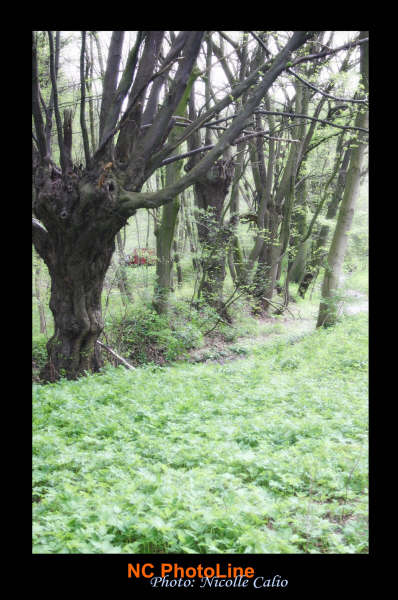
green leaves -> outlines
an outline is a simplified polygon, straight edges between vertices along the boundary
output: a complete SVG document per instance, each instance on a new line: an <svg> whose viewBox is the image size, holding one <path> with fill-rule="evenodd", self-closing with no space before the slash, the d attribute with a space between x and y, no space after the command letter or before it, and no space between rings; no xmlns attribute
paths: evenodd
<svg viewBox="0 0 398 600"><path fill-rule="evenodd" d="M294 344L269 344L247 351L246 357L226 364L179 364L163 369L140 368L131 373L120 367L76 381L34 387L33 487L34 553L359 553L366 552L367 450L367 324L365 315L348 317L338 326L297 338Z"/></svg>

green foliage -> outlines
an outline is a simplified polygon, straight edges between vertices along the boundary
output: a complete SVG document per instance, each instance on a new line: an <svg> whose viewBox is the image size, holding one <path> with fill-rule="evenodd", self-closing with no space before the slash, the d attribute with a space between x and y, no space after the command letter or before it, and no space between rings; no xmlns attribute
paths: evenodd
<svg viewBox="0 0 398 600"><path fill-rule="evenodd" d="M45 365L47 358L47 352L46 347L47 339L44 334L39 334L32 339L32 360L35 366L36 367L41 368Z"/></svg>
<svg viewBox="0 0 398 600"><path fill-rule="evenodd" d="M346 318L332 329L318 329L309 335L257 346L241 359L222 364L178 364L162 369L147 365L132 372L119 367L76 381L63 381L53 385L33 386L33 552L38 553L344 553L367 553L367 315L361 314ZM139 320L140 336L165 330L165 322L146 310ZM131 316L124 334L138 344Z"/></svg>
<svg viewBox="0 0 398 600"><path fill-rule="evenodd" d="M150 362L162 362L174 360L185 355L187 350L198 346L201 342L202 337L200 332L194 323L184 320L182 311L175 315L158 315L155 310L144 305L140 305L135 308L133 306L126 315L118 314L111 316L106 324L107 337L111 346L119 351L122 355L128 357L134 364L142 364Z"/></svg>

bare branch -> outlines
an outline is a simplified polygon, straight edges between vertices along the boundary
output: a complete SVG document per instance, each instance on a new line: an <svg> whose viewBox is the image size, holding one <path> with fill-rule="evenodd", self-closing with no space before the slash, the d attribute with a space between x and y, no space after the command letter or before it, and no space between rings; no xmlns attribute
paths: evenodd
<svg viewBox="0 0 398 600"><path fill-rule="evenodd" d="M313 121L317 121L324 124L344 130L363 131L361 132L369 133L368 129L352 126L346 126L338 125L330 121L319 119L314 118L307 115L303 115L295 113L283 112L278 112L259 110L255 112L263 114L267 114L279 116L286 116L294 118L298 118L307 119Z"/></svg>
<svg viewBox="0 0 398 600"><path fill-rule="evenodd" d="M34 32L32 30L32 111L36 132L36 141L41 159L43 160L47 157L48 153L43 121L40 106L40 94L38 76L37 53L37 46Z"/></svg>
<svg viewBox="0 0 398 600"><path fill-rule="evenodd" d="M85 117L85 101L86 93L84 61L85 59L85 50L86 32L82 30L81 34L82 44L81 43L80 64L81 102L80 105L80 121L83 140L83 144L85 157L86 166L89 167L91 162L88 133L87 129Z"/></svg>
<svg viewBox="0 0 398 600"><path fill-rule="evenodd" d="M97 340L97 342L96 342L99 346L103 348L115 358L128 369L130 370L134 370L135 368L127 361L108 346Z"/></svg>
<svg viewBox="0 0 398 600"><path fill-rule="evenodd" d="M263 48L265 52L267 57L270 58L271 54L271 53L268 49L264 43L253 31L249 31L249 32L257 41L262 47Z"/></svg>
<svg viewBox="0 0 398 600"><path fill-rule="evenodd" d="M327 93L314 86L314 85L305 80L294 71L288 67L287 72L295 76L299 80L307 86L317 92L328 98L338 101L343 102L358 103L367 104L368 102L367 100L353 99L340 98Z"/></svg>
<svg viewBox="0 0 398 600"><path fill-rule="evenodd" d="M192 135L196 131L200 128L216 114L228 106L258 82L259 77L266 77L269 72L273 71L274 67L284 50L282 50L274 60L264 62L250 74L247 78L240 82L234 87L230 91L227 95L194 121L184 132L178 139L163 146L162 150L158 152L152 157L149 171L153 172L171 152ZM305 37L303 43L306 41L308 32L294 32L298 35L303 34Z"/></svg>
<svg viewBox="0 0 398 600"><path fill-rule="evenodd" d="M360 40L356 40L347 43L337 48L333 49L327 49L317 54L313 54L302 57L296 59L292 62L291 66L296 66L296 65L310 60L314 60L330 55L332 55L342 50L349 49L355 46L368 42L368 37Z"/></svg>
<svg viewBox="0 0 398 600"><path fill-rule="evenodd" d="M256 87L229 128L223 134L216 145L187 174L174 184L156 192L149 193L131 192L123 190L120 196L119 212L129 214L138 208L154 208L170 202L176 195L188 187L210 168L218 157L222 155L233 142L245 126L249 117L252 115L259 103L280 73L286 68L286 64L292 52L304 44L309 33L299 31L294 33L282 51L277 55L268 71L263 76L261 81Z"/></svg>
<svg viewBox="0 0 398 600"><path fill-rule="evenodd" d="M45 107L46 117L45 132L48 150L50 157L52 153L51 148L52 120L54 100L54 92L52 88L51 91L48 107ZM58 76L59 61L60 49L60 31L57 31L55 41L55 71L56 79Z"/></svg>
<svg viewBox="0 0 398 600"><path fill-rule="evenodd" d="M172 83L171 88L167 96L167 101L157 114L152 127L150 128L143 141L143 156L148 157L152 152L156 150L160 142L168 133L172 124L171 118L180 101L185 90L191 73L197 58L204 33L203 31L193 31L188 34L184 49L184 57L180 63Z"/></svg>
<svg viewBox="0 0 398 600"><path fill-rule="evenodd" d="M58 143L59 147L60 155L60 161L62 172L65 173L66 169L66 164L64 146L63 141L62 128L62 124L59 110L58 101L58 94L56 76L55 61L54 50L53 35L52 31L48 31L49 44L50 52L50 74L51 78L53 95L55 116L57 128Z"/></svg>
<svg viewBox="0 0 398 600"><path fill-rule="evenodd" d="M121 58L125 31L113 31L111 38L106 69L104 76L102 100L100 113L99 134L100 144L102 141L105 125L109 118L111 111L111 106L117 85L119 69ZM98 39L96 44L99 44ZM116 113L119 114L119 109Z"/></svg>
<svg viewBox="0 0 398 600"><path fill-rule="evenodd" d="M63 137L64 145L66 168L72 168L73 163L72 162L72 110L65 109L64 112L64 123L63 127L64 133L64 139Z"/></svg>
<svg viewBox="0 0 398 600"><path fill-rule="evenodd" d="M49 257L49 249L51 244L48 233L44 226L37 219L32 216L32 241L36 250L42 259L47 262Z"/></svg>
<svg viewBox="0 0 398 600"><path fill-rule="evenodd" d="M188 31L181 31L173 42L172 46L162 63L160 70L153 76L152 80L155 80L152 87L147 103L143 116L143 123L145 124L150 122L153 120L157 106L160 91L165 82L168 73L172 66L178 58L179 55L185 44L187 39Z"/></svg>

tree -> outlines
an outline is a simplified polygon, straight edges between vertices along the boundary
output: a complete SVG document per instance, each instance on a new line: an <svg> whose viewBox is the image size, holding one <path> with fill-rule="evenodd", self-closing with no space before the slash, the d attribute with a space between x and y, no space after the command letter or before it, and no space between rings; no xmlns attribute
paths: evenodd
<svg viewBox="0 0 398 600"><path fill-rule="evenodd" d="M362 163L366 147L366 143L363 134L358 134L358 139L352 149L346 179L344 192L339 211L338 218L328 255L322 287L322 297L318 314L317 327L324 326L331 326L336 322L337 314L336 298L342 266L347 246L349 232L354 214L355 204L358 196ZM368 73L368 43L361 45L360 66L361 75L359 89L367 94L369 90ZM359 107L355 123L357 128L368 128L368 112L366 108ZM364 39L368 37L368 31L361 31L360 37Z"/></svg>
<svg viewBox="0 0 398 600"><path fill-rule="evenodd" d="M41 105L37 55L37 34L32 35L32 112L34 125L33 170L33 207L32 230L34 247L47 265L51 280L50 306L54 319L54 334L47 344L48 361L41 377L53 381L62 376L73 379L89 371L97 371L102 365L100 349L96 342L103 329L101 314L101 294L105 275L115 248L115 236L139 208L156 208L173 201L176 196L206 173L236 139L250 116L275 80L286 68L293 52L302 46L310 36L312 32L294 32L285 46L272 60L267 60L231 89L225 97L203 113L174 141L165 142L175 123L174 115L184 93L201 46L204 31L182 31L172 36L168 51L165 51L166 31L139 31L119 82L118 75L125 32L113 32L104 76L99 128L99 143L93 155L90 149L86 120L86 31L81 34L80 75L80 120L85 160L82 169L73 164L71 137L67 118L62 125L59 105L53 32L48 32L50 71L60 164L56 165L52 158L45 131ZM215 145L189 172L174 183L154 192L142 192L143 185L182 142L242 94L249 89L246 103ZM171 79L168 94L163 93L167 76Z"/></svg>

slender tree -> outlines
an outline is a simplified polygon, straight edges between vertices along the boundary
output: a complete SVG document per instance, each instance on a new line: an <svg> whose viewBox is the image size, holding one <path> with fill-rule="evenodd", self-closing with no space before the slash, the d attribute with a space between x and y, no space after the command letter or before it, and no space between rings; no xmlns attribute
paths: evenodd
<svg viewBox="0 0 398 600"><path fill-rule="evenodd" d="M322 287L322 295L316 327L333 325L337 318L337 305L335 298L338 291L339 282L343 263L348 241L348 234L351 226L359 190L362 163L366 147L366 141L363 135L359 134L356 144L352 149L346 179L344 192L333 237L327 259ZM366 41L360 48L360 77L359 90L367 95L369 91L368 70L368 44ZM366 108L359 108L355 123L357 128L368 128L368 112ZM368 31L361 31L360 37L364 39L368 37Z"/></svg>

